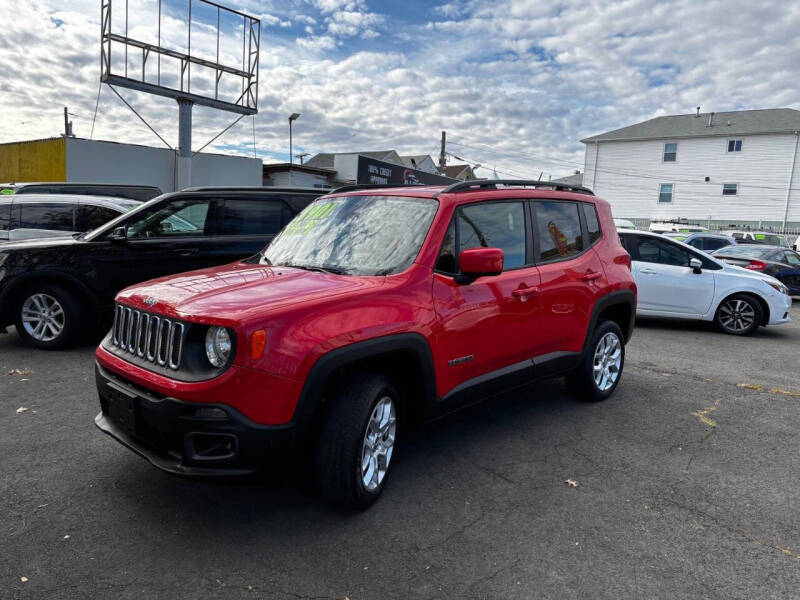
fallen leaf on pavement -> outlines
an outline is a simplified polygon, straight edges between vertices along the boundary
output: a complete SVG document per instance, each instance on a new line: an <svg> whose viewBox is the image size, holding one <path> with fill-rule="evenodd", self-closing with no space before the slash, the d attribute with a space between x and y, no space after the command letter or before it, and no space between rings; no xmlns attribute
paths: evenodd
<svg viewBox="0 0 800 600"><path fill-rule="evenodd" d="M7 373L9 376L20 375L29 375L33 374L33 370L29 368L26 368L22 369L13 369Z"/></svg>
<svg viewBox="0 0 800 600"><path fill-rule="evenodd" d="M565 482L569 488L570 487L576 488L580 485L579 484L576 480L571 479L567 479Z"/></svg>
<svg viewBox="0 0 800 600"><path fill-rule="evenodd" d="M28 578L24 576L22 576L21 578L20 576L20 581L24 583L28 581Z"/></svg>
<svg viewBox="0 0 800 600"><path fill-rule="evenodd" d="M29 409L25 407L19 407L16 411L17 414L19 414L27 411Z"/></svg>

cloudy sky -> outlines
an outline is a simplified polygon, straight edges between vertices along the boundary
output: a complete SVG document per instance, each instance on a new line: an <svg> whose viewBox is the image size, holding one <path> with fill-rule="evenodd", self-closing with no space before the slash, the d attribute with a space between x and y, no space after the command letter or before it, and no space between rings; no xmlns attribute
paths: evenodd
<svg viewBox="0 0 800 600"><path fill-rule="evenodd" d="M225 4L262 18L259 114L241 120L207 149L249 155L255 153L269 163L288 160L288 114L298 111L302 115L294 127L294 152L346 151L394 149L408 154L438 154L440 131L447 130L449 154L511 176L566 175L583 164L583 137L664 114L691 113L698 104L706 111L800 106L800 78L796 77L800 48L800 4L783 1L746 2L697 0L675 2L631 0L605 2L509 0L440 2L435 0L236 0ZM76 136L90 137L99 85L100 0L0 0L6 26L0 39L0 142L53 136L63 132L63 106L69 106ZM93 138L161 146L161 142L103 85ZM172 146L177 144L177 108L174 101L122 89L118 90ZM185 48L187 0L163 0L162 41L177 49ZM194 112L193 149L199 148L233 121L236 115L197 106ZM157 0L129 0L129 35L147 39L157 31ZM193 9L193 53L214 54L216 13ZM241 65L241 31L223 19L221 57L233 67ZM113 0L115 32L124 26L124 0ZM141 58L132 54L127 61L131 72L141 73ZM195 70L192 88L200 90L209 80ZM116 71L124 69L123 54L114 53ZM164 61L164 79L175 71ZM153 80L152 58L146 76Z"/></svg>

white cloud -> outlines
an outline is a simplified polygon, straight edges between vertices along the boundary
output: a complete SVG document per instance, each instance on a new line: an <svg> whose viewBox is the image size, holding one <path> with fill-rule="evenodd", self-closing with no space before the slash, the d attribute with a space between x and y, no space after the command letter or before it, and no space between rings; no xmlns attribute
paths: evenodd
<svg viewBox="0 0 800 600"><path fill-rule="evenodd" d="M288 113L303 113L294 128L295 146L306 151L396 148L403 152L436 153L441 129L447 130L450 152L501 171L530 176L567 174L583 163L582 137L664 114L689 113L699 104L706 110L791 106L800 109L800 83L794 75L800 50L800 15L789 2L707 1L588 3L570 0L554 4L537 1L451 2L440 6L430 24L389 21L361 0L298 1L283 9L265 2L266 25L292 21L301 37L286 37L289 30L276 27L262 38L260 112L255 121L259 150L285 153ZM0 141L59 135L64 125L60 106L70 106L78 136L88 136L99 80L98 10L93 0L47 1L18 4L13 27L6 28L0 48L0 71L8 84L0 98ZM105 88L102 93L95 138L158 145L158 140ZM176 141L177 110L174 101L120 90L171 144ZM197 106L194 120L196 148L234 120L233 115ZM214 146L240 145L246 153L253 134L246 118ZM225 60L241 61L241 43L231 37ZM164 33L178 38L185 24L175 18ZM193 43L209 45L209 31L199 31ZM141 18L137 31L146 32L152 24Z"/></svg>

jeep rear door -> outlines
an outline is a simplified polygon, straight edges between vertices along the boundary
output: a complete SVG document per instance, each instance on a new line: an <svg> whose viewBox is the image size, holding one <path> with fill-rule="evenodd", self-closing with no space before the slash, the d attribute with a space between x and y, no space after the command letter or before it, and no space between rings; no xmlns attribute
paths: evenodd
<svg viewBox="0 0 800 600"><path fill-rule="evenodd" d="M547 363L551 361L556 367L574 358L574 354L582 351L593 308L607 282L601 262L595 248L604 235L616 235L615 231L601 232L594 204L565 200L543 199L531 201L532 230L534 237L534 255L541 278L539 293L533 297L536 307L537 335L530 340L534 354L542 365L539 372L548 368Z"/></svg>

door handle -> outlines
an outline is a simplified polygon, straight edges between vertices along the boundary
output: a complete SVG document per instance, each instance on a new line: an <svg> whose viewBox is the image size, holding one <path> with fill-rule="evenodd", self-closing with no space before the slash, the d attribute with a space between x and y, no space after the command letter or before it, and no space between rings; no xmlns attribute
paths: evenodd
<svg viewBox="0 0 800 600"><path fill-rule="evenodd" d="M192 248L190 249L185 249L181 251L179 251L178 255L182 257L186 257L194 255L199 253L199 249L197 248Z"/></svg>
<svg viewBox="0 0 800 600"><path fill-rule="evenodd" d="M520 288L513 290L512 295L518 298L526 298L531 295L538 294L539 288L535 286L531 287Z"/></svg>
<svg viewBox="0 0 800 600"><path fill-rule="evenodd" d="M602 277L602 273L600 272L593 271L589 271L583 275L582 278L585 281L591 281L596 280Z"/></svg>
<svg viewBox="0 0 800 600"><path fill-rule="evenodd" d="M656 275L657 271L654 270L649 268L644 268L639 270L640 273L650 275Z"/></svg>

